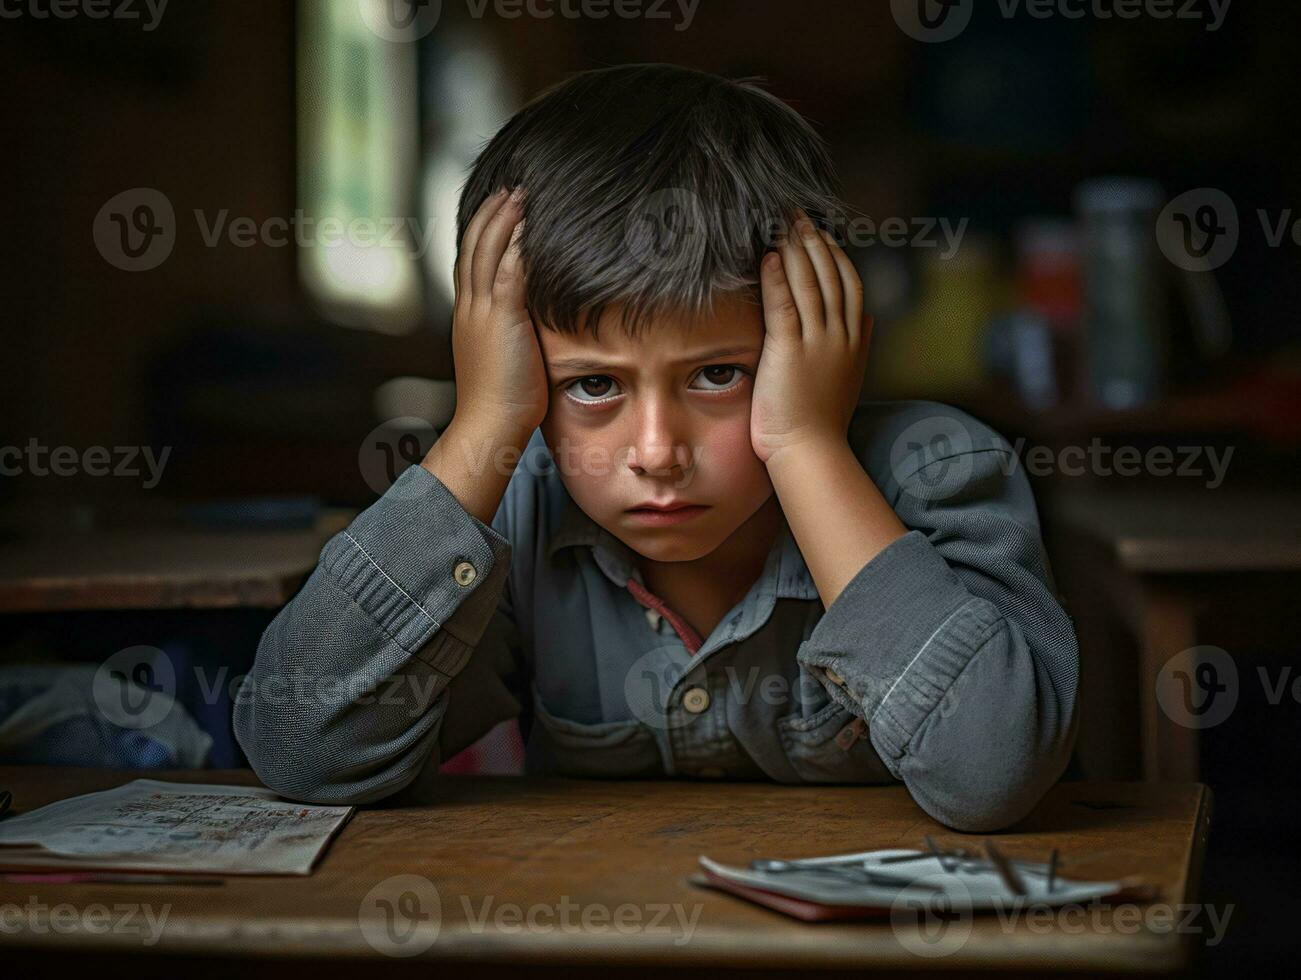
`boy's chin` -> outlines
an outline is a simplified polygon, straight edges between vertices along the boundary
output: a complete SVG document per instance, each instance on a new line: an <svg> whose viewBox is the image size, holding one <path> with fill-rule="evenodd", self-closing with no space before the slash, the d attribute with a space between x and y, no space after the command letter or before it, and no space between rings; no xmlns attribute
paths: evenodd
<svg viewBox="0 0 1301 980"><path fill-rule="evenodd" d="M680 532L666 533L662 529L656 531L630 534L625 532L617 536L642 557L655 562L683 562L694 561L704 557L716 550L718 543L710 539L702 541L698 536Z"/></svg>

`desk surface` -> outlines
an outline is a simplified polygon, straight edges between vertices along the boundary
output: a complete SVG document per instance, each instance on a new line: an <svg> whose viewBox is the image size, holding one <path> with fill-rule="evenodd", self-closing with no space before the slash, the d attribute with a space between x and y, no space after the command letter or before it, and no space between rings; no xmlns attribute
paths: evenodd
<svg viewBox="0 0 1301 980"><path fill-rule="evenodd" d="M1205 573L1301 570L1301 498L1285 491L1231 491L1223 489L1161 489L1105 490L1095 487L1059 494L1054 506L1054 518L1075 530L1098 539L1111 550L1122 567L1136 573Z"/></svg>
<svg viewBox="0 0 1301 980"><path fill-rule="evenodd" d="M15 539L0 542L0 613L127 609L224 608L277 608L289 600L313 568L327 539L345 526L351 514L327 510L314 527L294 530L206 530L182 528L116 528L97 530L47 529L22 533Z"/></svg>
<svg viewBox="0 0 1301 980"><path fill-rule="evenodd" d="M437 937L412 963L481 969L488 966L592 967L610 965L687 968L851 969L943 966L1037 970L1069 966L1088 972L1179 968L1189 953L1189 936L1112 922L1110 911L1100 913L1101 928L1001 922L997 916L976 917L966 938L949 941L942 964L922 959L904 944L890 922L809 925L689 882L701 853L737 865L756 857L799 857L883 847L920 846L923 833L954 844L963 838L928 819L900 787L786 787L769 784L645 783L481 777L442 777L437 804L358 810L308 878L228 878L220 887L66 884L0 885L9 895L48 903L170 903L161 941L144 951L140 935L24 933L5 937L31 955L72 951L238 957L241 976L265 957L309 957L356 969L358 957L398 966L370 943L359 922L367 896L388 896L392 875L419 874L435 886L441 911ZM1054 846L1062 850L1063 874L1107 878L1138 875L1162 888L1161 904L1194 902L1210 811L1210 791L1200 784L1058 784L1036 812L1014 831L997 837L1008 855L1042 860ZM17 813L63 797L120 784L141 774L92 770L0 767L0 785L12 788ZM253 783L248 771L161 773L157 777L192 782ZM539 906L532 930L512 917Z"/></svg>

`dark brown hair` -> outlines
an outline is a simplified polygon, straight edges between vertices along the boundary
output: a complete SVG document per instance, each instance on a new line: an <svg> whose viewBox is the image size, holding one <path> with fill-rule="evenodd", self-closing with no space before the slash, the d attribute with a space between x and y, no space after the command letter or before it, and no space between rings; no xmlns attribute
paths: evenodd
<svg viewBox="0 0 1301 980"><path fill-rule="evenodd" d="M634 334L659 312L709 312L716 294L754 289L762 256L785 227L792 209L801 207L824 228L845 208L838 198L834 171L823 141L799 113L749 79L732 80L673 64L634 64L579 73L542 93L513 116L482 150L462 192L458 212L457 242L480 204L498 188L524 186L526 193L522 251L528 276L527 301L537 326L573 334L585 324L593 334L606 307L619 306L624 327Z"/></svg>

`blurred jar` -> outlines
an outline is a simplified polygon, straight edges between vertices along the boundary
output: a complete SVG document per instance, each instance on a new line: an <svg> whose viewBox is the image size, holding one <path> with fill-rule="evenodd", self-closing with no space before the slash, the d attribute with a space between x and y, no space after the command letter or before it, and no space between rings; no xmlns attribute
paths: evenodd
<svg viewBox="0 0 1301 980"><path fill-rule="evenodd" d="M1158 182L1140 178L1106 178L1087 181L1076 187L1075 208L1081 224L1084 284L1083 322L1087 348L1088 377L1091 394L1105 407L1120 410L1149 403L1161 394L1168 333L1168 307L1163 260L1154 234L1164 194Z"/></svg>

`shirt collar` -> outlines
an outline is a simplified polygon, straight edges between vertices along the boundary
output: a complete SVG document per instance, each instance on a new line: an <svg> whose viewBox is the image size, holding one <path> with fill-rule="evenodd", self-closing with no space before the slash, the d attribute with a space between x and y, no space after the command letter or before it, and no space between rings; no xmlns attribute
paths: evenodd
<svg viewBox="0 0 1301 980"><path fill-rule="evenodd" d="M589 546L592 550L593 558L606 576L622 588L630 577L645 586L633 549L597 523L577 505L566 491L564 508L559 521L547 541L546 554L550 560L562 547ZM787 522L783 519L780 531L768 554L762 575L765 587L761 591L770 591L777 598L816 599L820 596Z"/></svg>

